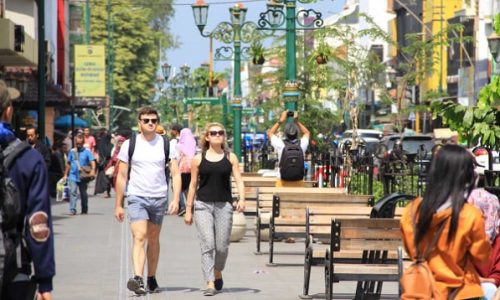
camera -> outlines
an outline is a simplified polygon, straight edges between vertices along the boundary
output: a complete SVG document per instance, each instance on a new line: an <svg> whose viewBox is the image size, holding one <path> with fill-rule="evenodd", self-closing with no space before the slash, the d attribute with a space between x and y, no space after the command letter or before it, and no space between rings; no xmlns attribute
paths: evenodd
<svg viewBox="0 0 500 300"><path fill-rule="evenodd" d="M287 117L293 117L294 115L294 111L288 111L287 113Z"/></svg>

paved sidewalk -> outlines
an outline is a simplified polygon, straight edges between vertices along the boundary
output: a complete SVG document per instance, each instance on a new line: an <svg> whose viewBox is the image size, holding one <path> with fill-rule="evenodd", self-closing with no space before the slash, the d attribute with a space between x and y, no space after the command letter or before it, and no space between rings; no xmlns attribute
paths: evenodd
<svg viewBox="0 0 500 300"><path fill-rule="evenodd" d="M137 297L126 289L126 283L132 272L130 255L131 234L127 223L121 224L113 218L114 198L106 199L101 196L94 196L89 198L89 215L69 215L68 202L54 203L53 207L54 227L56 246L56 271L53 298L58 299L156 299L171 299L180 300L203 299L202 292L205 286L201 272L200 253L195 227L184 225L182 218L175 216L165 217L161 237L161 251L157 277L159 284L162 288L160 293ZM228 261L224 273L224 289L214 299L241 300L268 299L297 299L302 290L303 274L303 255L275 255L275 262L290 264L286 266L266 267L267 255L254 255L255 245L255 236L253 232L253 218L247 217L247 234L241 242L231 244ZM323 268L315 267L312 271L310 290L312 294L324 291ZM303 251L304 243L299 241L294 244L276 243L276 250ZM355 287L351 284L340 284L333 287L343 292L353 291ZM391 291L395 292L395 285L385 284ZM262 250L267 251L267 243L262 243Z"/></svg>

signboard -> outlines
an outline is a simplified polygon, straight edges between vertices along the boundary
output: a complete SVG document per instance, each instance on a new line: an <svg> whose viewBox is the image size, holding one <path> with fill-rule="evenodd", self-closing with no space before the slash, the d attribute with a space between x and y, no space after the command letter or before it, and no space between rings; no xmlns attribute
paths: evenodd
<svg viewBox="0 0 500 300"><path fill-rule="evenodd" d="M195 105L198 104L204 104L217 105L221 104L220 101L221 100L217 97L210 97L208 98L188 98L183 101L187 104Z"/></svg>
<svg viewBox="0 0 500 300"><path fill-rule="evenodd" d="M252 115L256 113L257 112L256 108L246 107L242 109L242 114L245 115Z"/></svg>
<svg viewBox="0 0 500 300"><path fill-rule="evenodd" d="M74 47L75 83L75 97L106 97L105 63L105 50L104 46L96 45L75 45Z"/></svg>

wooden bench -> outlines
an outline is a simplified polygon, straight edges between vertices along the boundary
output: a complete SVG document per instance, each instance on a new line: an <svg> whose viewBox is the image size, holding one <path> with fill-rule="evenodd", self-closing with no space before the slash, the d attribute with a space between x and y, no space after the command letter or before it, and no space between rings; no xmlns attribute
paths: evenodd
<svg viewBox="0 0 500 300"><path fill-rule="evenodd" d="M245 189L245 197L246 203L245 216L257 216L257 205L258 191L260 187L275 187L276 178L269 177L253 176L242 176L243 181ZM238 198L238 191L233 177L232 179L231 185L232 191L233 201L236 201Z"/></svg>
<svg viewBox="0 0 500 300"><path fill-rule="evenodd" d="M278 188L274 187L258 187L257 206L256 231L256 250L255 254L261 254L260 249L262 238L262 231L269 230L269 224L271 216L273 204L273 197L275 193L285 192L302 194L303 193L308 193L314 190L310 187L282 187ZM325 191L339 193L343 193L344 189L331 188L333 189L325 189Z"/></svg>
<svg viewBox="0 0 500 300"><path fill-rule="evenodd" d="M331 300L334 293L333 282L358 281L354 299L380 299L382 290L381 283L389 281L398 282L403 271L403 261L402 238L398 219L382 218L359 218L355 219L349 218L337 218L331 221L330 246L325 255L325 295L327 300ZM343 260L341 253L346 252L363 252L359 257ZM338 294L339 297L353 299L352 295ZM391 252L396 253L395 258L388 256ZM381 298L389 297L389 294Z"/></svg>
<svg viewBox="0 0 500 300"><path fill-rule="evenodd" d="M280 191L275 193L273 197L273 202L272 211L269 224L269 260L268 265L274 265L274 240L281 238L306 238L306 208L322 208L329 207L333 209L343 207L347 211L351 211L352 216L358 215L363 216L367 212L361 208L367 208L373 205L373 197L369 195L350 195L343 193L343 189L310 189L303 193L299 193L288 191Z"/></svg>
<svg viewBox="0 0 500 300"><path fill-rule="evenodd" d="M330 247L331 233L331 220L337 218L353 217L350 208L341 207L336 209L326 208L308 208L306 212L306 237L304 263L304 274L303 293L299 297L303 299L309 299L309 286L312 266L324 266L325 256L327 248ZM400 218L404 208L392 206L395 202L405 200L409 196L395 193L378 200L377 204L382 203L382 207L376 205L372 208L357 208L358 213L362 215L364 209L364 218L376 218L380 217L378 214L382 215L382 218ZM353 252L343 251L336 254L337 259L345 259L362 256L362 251L357 251ZM397 252L390 252L388 257L393 259L397 258ZM391 203L390 207L387 207L387 203Z"/></svg>

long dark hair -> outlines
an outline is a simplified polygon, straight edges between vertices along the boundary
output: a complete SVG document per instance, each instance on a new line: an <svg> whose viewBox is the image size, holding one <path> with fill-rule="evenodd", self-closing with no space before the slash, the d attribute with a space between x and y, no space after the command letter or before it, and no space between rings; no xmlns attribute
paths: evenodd
<svg viewBox="0 0 500 300"><path fill-rule="evenodd" d="M450 228L447 239L448 243L452 241L458 226L458 220L459 214L474 185L475 177L474 168L475 160L471 153L461 146L449 144L442 147L433 158L428 175L428 186L418 211L419 215L417 224L416 239L417 245L428 231L434 213L441 206L449 199L451 199L452 214Z"/></svg>

